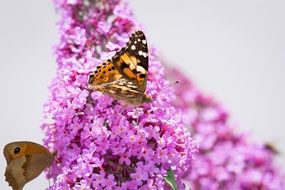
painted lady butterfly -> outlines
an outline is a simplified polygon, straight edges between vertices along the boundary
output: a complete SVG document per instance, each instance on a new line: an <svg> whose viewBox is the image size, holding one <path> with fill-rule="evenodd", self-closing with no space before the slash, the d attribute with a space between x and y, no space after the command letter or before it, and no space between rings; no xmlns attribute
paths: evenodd
<svg viewBox="0 0 285 190"><path fill-rule="evenodd" d="M88 89L96 90L100 91L118 100L122 100L129 104L136 105L140 105L152 101L151 97L147 96L145 92L147 82L148 66L148 50L146 38L142 31L135 31L131 36L127 44L110 59L100 65L96 68L95 72L90 75L88 83L89 85Z"/></svg>

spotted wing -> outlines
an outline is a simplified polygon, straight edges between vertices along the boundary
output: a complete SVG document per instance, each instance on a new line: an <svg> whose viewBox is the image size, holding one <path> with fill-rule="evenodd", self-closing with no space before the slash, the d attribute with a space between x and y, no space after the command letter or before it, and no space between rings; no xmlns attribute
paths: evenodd
<svg viewBox="0 0 285 190"><path fill-rule="evenodd" d="M114 66L114 64L110 61L112 60L108 60L95 68L97 69L89 76L89 80L88 82L90 86L100 85L103 84L112 82L122 78L122 76L119 72Z"/></svg>
<svg viewBox="0 0 285 190"><path fill-rule="evenodd" d="M113 56L112 60L111 60L114 66L124 78L130 80L139 87L139 92L140 90L143 94L144 93L146 86L147 81L148 63L148 50L146 38L143 32L141 31L136 31L130 37L128 42L125 47L124 47Z"/></svg>

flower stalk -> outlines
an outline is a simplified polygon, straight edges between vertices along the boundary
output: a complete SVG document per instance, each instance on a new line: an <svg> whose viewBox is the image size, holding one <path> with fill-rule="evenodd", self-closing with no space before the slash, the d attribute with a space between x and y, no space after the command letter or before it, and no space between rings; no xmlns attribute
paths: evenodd
<svg viewBox="0 0 285 190"><path fill-rule="evenodd" d="M91 91L86 88L89 74L95 70L96 66L109 58L124 45L133 31L141 28L135 20L127 3L122 0L97 1L77 0L54 0L55 6L61 18L58 23L60 34L60 40L54 49L57 63L57 73L49 88L50 95L44 107L44 118L42 124L42 128L45 134L44 144L57 152L56 162L50 169L49 177L53 178L54 182L50 189L170 189L165 180L168 170L172 169L179 189L185 189L182 179L184 172L190 170L193 157L197 150L196 144L192 139L190 133L184 126L181 115L173 105L174 95L171 89L162 91L150 102L137 107L126 106L108 96L96 91ZM153 96L168 83L155 49L150 48L149 55L149 65L147 89L147 94Z"/></svg>

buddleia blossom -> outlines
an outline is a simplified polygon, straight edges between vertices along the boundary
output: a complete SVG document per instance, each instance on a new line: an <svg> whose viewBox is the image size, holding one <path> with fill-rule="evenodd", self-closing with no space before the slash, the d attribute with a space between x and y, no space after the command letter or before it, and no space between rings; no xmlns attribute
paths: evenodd
<svg viewBox="0 0 285 190"><path fill-rule="evenodd" d="M55 6L60 15L60 19L58 24L60 32L60 41L55 48L55 53L57 64L56 76L49 88L50 95L44 107L44 116L42 127L45 134L44 142L51 149L57 152L56 161L50 168L49 177L55 180L49 189L165 189L169 188L164 179L170 169L174 172L175 178L179 189L184 189L184 185L181 180L184 172L190 170L193 157L196 151L196 145L185 126L179 113L173 105L174 95L171 89L158 92L167 84L163 69L157 57L154 49L150 49L149 60L149 73L146 93L153 97L153 102L134 107L124 105L108 96L96 91L87 90L88 75L100 64L111 56L124 45L133 31L139 28L126 2L118 0L100 1L74 0L54 0Z"/></svg>
<svg viewBox="0 0 285 190"><path fill-rule="evenodd" d="M180 80L180 86L176 88L175 93L177 97L176 107L183 110L184 120L188 124L187 126L197 140L199 145L199 153L193 163L193 167L189 175L188 179L192 185L192 189L223 190L234 189L253 190L261 189L276 190L281 190L285 189L285 176L274 163L274 159L276 152L269 146L265 144L253 142L248 135L241 133L237 133L233 127L229 123L229 115L226 109L212 98L201 93L190 80L187 79L180 71L172 69L168 69L168 75Z"/></svg>

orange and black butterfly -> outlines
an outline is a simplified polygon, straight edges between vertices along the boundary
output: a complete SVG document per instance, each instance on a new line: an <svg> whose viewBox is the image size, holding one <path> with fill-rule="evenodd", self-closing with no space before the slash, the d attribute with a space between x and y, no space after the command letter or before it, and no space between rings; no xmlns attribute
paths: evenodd
<svg viewBox="0 0 285 190"><path fill-rule="evenodd" d="M122 100L129 104L136 105L140 105L152 101L151 97L147 96L145 92L147 82L148 66L148 50L146 38L142 31L135 31L131 36L127 44L110 59L98 66L94 72L89 77L89 89L96 90L100 91L118 100Z"/></svg>

